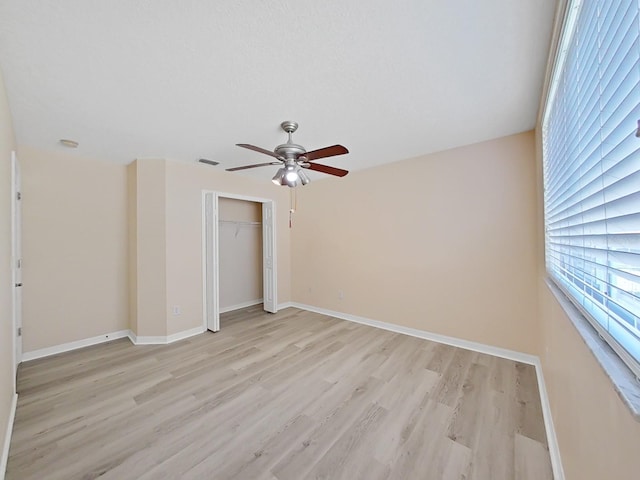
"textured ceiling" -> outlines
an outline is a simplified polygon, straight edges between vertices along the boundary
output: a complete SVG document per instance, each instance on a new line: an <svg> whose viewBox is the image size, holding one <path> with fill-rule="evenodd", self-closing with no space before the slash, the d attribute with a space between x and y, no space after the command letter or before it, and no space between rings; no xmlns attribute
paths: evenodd
<svg viewBox="0 0 640 480"><path fill-rule="evenodd" d="M201 156L221 162L220 168L269 161L269 157L233 146L237 143L251 143L271 150L287 138L278 125L286 119L301 123L293 140L311 150L340 142L351 150L349 155L327 159L325 163L354 170L528 130L534 127L548 52L556 0L367 0L277 0L267 1L143 0L3 0L0 4L0 60L19 143L47 149L59 149L58 138L70 138L81 143L77 153L127 164L135 158L154 157L192 162ZM251 175L270 177L273 173L268 168L249 171Z"/></svg>

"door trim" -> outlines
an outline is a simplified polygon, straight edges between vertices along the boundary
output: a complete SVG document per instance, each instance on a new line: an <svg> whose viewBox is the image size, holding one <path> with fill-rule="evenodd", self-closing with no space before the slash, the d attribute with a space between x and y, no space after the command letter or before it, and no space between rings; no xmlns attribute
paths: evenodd
<svg viewBox="0 0 640 480"><path fill-rule="evenodd" d="M23 358L22 351L22 337L17 335L18 328L22 328L21 311L21 305L17 305L18 301L22 302L17 290L16 282L22 282L22 275L18 279L17 262L21 260L21 232L18 232L22 225L20 205L17 194L21 194L21 181L19 169L19 165L16 151L11 151L11 250L12 308L12 348L13 384L15 393L17 390L17 369Z"/></svg>
<svg viewBox="0 0 640 480"><path fill-rule="evenodd" d="M275 309L272 313L276 313L278 308L277 301L277 266L276 221L275 217L276 203L273 199L221 192L212 190L202 190L202 276L203 326L205 330L219 331L220 327L219 318L220 311L219 306L219 232L217 226L218 198L225 198L248 201L270 206L272 211L270 229L272 233L273 257L273 267L269 278L265 278L268 273L264 267L264 252L265 239L263 234L263 285L270 281L273 286L273 294ZM212 197L212 206L211 219L207 218L207 195ZM208 221L212 221L212 235L209 240L212 245L208 245L207 225ZM213 264L212 269L208 275L207 268L207 260L210 256ZM210 295L211 302L207 301Z"/></svg>

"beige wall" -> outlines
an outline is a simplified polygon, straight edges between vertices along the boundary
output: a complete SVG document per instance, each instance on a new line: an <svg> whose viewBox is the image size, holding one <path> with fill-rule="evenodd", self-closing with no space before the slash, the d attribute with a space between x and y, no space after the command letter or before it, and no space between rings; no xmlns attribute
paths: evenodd
<svg viewBox="0 0 640 480"><path fill-rule="evenodd" d="M545 283L540 281L541 317L544 347L541 356L545 380L564 469L567 480L635 479L639 477L640 467L640 456L637 451L640 446L640 423L634 419L615 391L612 384Z"/></svg>
<svg viewBox="0 0 640 480"><path fill-rule="evenodd" d="M11 151L15 149L15 140L11 116L6 96L3 78L0 71L0 236L0 266L3 280L0 286L0 452L4 450L5 432L7 428L11 405L14 394L13 373L13 333L12 300L13 292L11 282L12 275L11 256L11 165L10 161ZM0 472L1 478L4 472Z"/></svg>
<svg viewBox="0 0 640 480"><path fill-rule="evenodd" d="M262 216L262 203L254 202L232 198L220 197L219 200L219 210L218 214L219 220L226 221L257 222L261 222Z"/></svg>
<svg viewBox="0 0 640 480"><path fill-rule="evenodd" d="M290 236L287 219L289 201L288 188L274 186L267 178L258 180L227 172L205 165L174 162L167 162L166 180L167 184L167 214L166 218L167 244L167 293L168 335L200 326L203 322L202 287L202 190L209 190L274 200L276 204L276 231L278 278L278 303L291 301ZM177 316L171 315L171 308L176 305L181 306L182 315Z"/></svg>
<svg viewBox="0 0 640 480"><path fill-rule="evenodd" d="M167 286L166 257L167 240L166 219L167 210L166 195L166 161L157 159L136 160L129 170L130 174L135 168L136 210L136 252L130 256L135 256L136 266L135 270L130 270L131 276L129 280L135 293L135 297L132 301L136 306L134 333L139 336L167 336L167 328L166 298Z"/></svg>
<svg viewBox="0 0 640 480"><path fill-rule="evenodd" d="M129 258L136 266L129 266L129 291L132 308L130 326L138 336L166 336L201 327L203 322L202 249L202 190L208 190L276 200L277 214L278 290L279 303L290 301L290 247L287 221L288 203L288 192L269 183L244 177L197 164L193 165L163 160L145 159L137 160L128 166L128 222L134 230L129 239ZM180 314L174 314L174 307L179 307Z"/></svg>
<svg viewBox="0 0 640 480"><path fill-rule="evenodd" d="M538 352L535 244L536 206L534 136L529 132L348 174L345 178L322 180L300 189L292 236L293 296L295 301L328 309L528 353Z"/></svg>
<svg viewBox="0 0 640 480"><path fill-rule="evenodd" d="M127 260L128 274L128 283L129 327L134 333L138 333L137 311L138 307L137 298L138 293L137 284L137 264L138 260L137 250L138 246L137 223L137 163L133 162L127 166L127 211L128 217L127 221L128 239L128 256Z"/></svg>
<svg viewBox="0 0 640 480"><path fill-rule="evenodd" d="M28 352L43 348L79 340L128 328L127 253L127 190L126 167L63 153L45 152L21 145L18 151L22 167L23 191L23 306L24 351Z"/></svg>
<svg viewBox="0 0 640 480"><path fill-rule="evenodd" d="M139 336L163 336L202 326L201 197L203 189L274 199L277 203L278 237L279 302L290 301L290 282L289 231L287 227L288 192L271 184L212 169L208 166L188 165L153 159L138 160L128 167L62 153L45 152L21 145L19 154L23 164L24 302L24 352L30 351L130 328ZM180 306L181 315L173 315L172 306Z"/></svg>

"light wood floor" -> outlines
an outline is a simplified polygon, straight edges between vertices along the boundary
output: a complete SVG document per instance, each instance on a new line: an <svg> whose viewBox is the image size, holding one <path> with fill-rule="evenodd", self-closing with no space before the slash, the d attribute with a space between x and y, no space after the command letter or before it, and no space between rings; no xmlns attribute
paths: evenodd
<svg viewBox="0 0 640 480"><path fill-rule="evenodd" d="M22 364L19 374L19 398L6 479L204 479L404 479L547 480L552 476L534 367L290 308L271 316L253 308L223 315L221 332L204 334L167 346L133 346L125 339Z"/></svg>

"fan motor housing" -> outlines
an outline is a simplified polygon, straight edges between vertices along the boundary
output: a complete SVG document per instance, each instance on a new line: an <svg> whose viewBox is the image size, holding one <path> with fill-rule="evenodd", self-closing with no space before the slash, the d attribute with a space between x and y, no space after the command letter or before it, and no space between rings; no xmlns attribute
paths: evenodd
<svg viewBox="0 0 640 480"><path fill-rule="evenodd" d="M300 156L304 155L306 152L305 148L299 145L291 143L288 143L277 146L274 152L278 155L286 159L296 159Z"/></svg>

